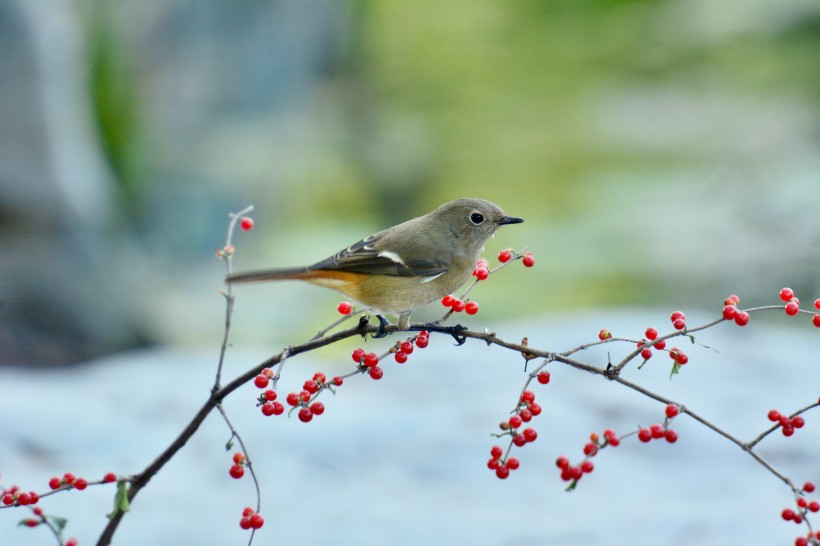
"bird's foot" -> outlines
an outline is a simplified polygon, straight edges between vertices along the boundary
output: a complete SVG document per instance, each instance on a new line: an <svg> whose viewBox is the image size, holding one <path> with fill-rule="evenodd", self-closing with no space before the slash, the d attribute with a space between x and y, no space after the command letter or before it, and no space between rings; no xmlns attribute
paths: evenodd
<svg viewBox="0 0 820 546"><path fill-rule="evenodd" d="M467 327L460 324L452 326L441 326L438 321L428 323L409 326L407 330L414 331L421 331L423 330L439 332L451 335L454 339L457 346L459 346L465 343L467 338L460 333L468 329Z"/></svg>
<svg viewBox="0 0 820 546"><path fill-rule="evenodd" d="M373 339L378 339L386 337L392 332L386 332L384 329L392 324L382 315L376 314L375 316L379 321L379 325L375 333L372 334Z"/></svg>

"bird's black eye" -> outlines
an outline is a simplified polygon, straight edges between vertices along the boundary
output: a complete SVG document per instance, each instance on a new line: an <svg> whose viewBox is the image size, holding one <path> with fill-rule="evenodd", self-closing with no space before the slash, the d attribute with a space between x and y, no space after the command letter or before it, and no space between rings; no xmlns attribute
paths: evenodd
<svg viewBox="0 0 820 546"><path fill-rule="evenodd" d="M485 219L484 217L481 213L477 212L472 212L469 218L471 222L475 225L479 225L483 223Z"/></svg>

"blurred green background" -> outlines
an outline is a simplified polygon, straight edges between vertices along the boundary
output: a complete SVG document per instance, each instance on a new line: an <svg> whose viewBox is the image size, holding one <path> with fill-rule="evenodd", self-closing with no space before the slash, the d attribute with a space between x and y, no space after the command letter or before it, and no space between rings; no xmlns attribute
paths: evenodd
<svg viewBox="0 0 820 546"><path fill-rule="evenodd" d="M820 294L820 4L813 0L500 1L258 1L75 2L11 0L0 5L0 363L53 364L80 361L138 345L161 343L219 343L223 267L212 255L224 242L228 212L254 204L255 230L237 235L236 269L312 263L371 232L421 214L454 197L483 197L527 222L501 231L486 249L490 258L501 248L529 246L538 260L535 269L509 268L473 293L483 311L468 323L480 328L501 319L626 305L718 309L725 296L735 291L749 304L769 303L784 284L812 299ZM336 294L309 286L285 284L238 288L235 340L293 344L335 318Z"/></svg>

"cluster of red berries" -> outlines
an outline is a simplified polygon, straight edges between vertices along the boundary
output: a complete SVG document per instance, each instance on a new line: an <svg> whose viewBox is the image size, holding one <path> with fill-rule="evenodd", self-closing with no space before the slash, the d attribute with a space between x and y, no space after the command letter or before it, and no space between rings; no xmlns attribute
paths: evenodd
<svg viewBox="0 0 820 546"><path fill-rule="evenodd" d="M482 281L488 278L490 273L489 268L489 262L485 259L481 258L478 261L473 271L472 275L478 279L476 280Z"/></svg>
<svg viewBox="0 0 820 546"><path fill-rule="evenodd" d="M503 432L498 436L507 435L511 436L511 444L517 447L521 447L536 440L538 435L537 431L530 426L520 430L524 423L527 423L542 412L541 406L535 402L535 394L529 390L524 390L519 401L517 412L507 420L500 422L499 427ZM513 457L502 458L504 450L499 446L492 446L491 451L491 457L487 464L489 469L495 471L497 478L504 479L508 478L510 470L516 470L519 466L519 461ZM548 371L541 371L537 377L540 384L548 384L550 377Z"/></svg>
<svg viewBox="0 0 820 546"><path fill-rule="evenodd" d="M230 467L229 472L230 476L235 479L239 479L244 476L245 470L246 458L244 454L240 452L236 452L233 456L233 460L234 464Z"/></svg>
<svg viewBox="0 0 820 546"><path fill-rule="evenodd" d="M804 427L805 422L804 418L799 415L792 417L787 416L789 415L781 414L776 408L769 411L767 416L770 421L777 423L777 426L781 427L782 434L788 437L793 435L796 429Z"/></svg>
<svg viewBox="0 0 820 546"><path fill-rule="evenodd" d="M740 302L740 298L736 295L731 295L724 300L724 307L722 313L724 319L728 320L732 320L739 326L744 326L748 324L751 316L745 311L739 310L738 306Z"/></svg>
<svg viewBox="0 0 820 546"><path fill-rule="evenodd" d="M476 301L468 301L466 302L457 297L450 295L445 295L441 301L442 305L449 308L458 313L463 311L470 315L477 314L479 307Z"/></svg>
<svg viewBox="0 0 820 546"><path fill-rule="evenodd" d="M796 499L796 509L788 508L783 509L781 513L782 519L786 521L792 521L797 524L803 523L809 512L816 513L820 511L820 501L806 499L805 494L815 492L815 485L811 482L806 482ZM795 541L795 546L807 546L809 543L816 544L820 541L820 531L816 533L810 533L804 537L798 537Z"/></svg>
<svg viewBox="0 0 820 546"><path fill-rule="evenodd" d="M675 311L671 314L670 319L674 328L677 330L685 330L686 326L685 317L684 313L680 311Z"/></svg>
<svg viewBox="0 0 820 546"><path fill-rule="evenodd" d="M16 486L12 486L3 493L2 498L2 503L5 505L9 505L16 504L20 506L33 505L40 501L39 494L34 491L25 492L21 490Z"/></svg>
<svg viewBox="0 0 820 546"><path fill-rule="evenodd" d="M646 361L652 357L652 349L659 350L664 350L666 347L666 341L662 340L655 342L658 336L657 329L650 327L645 330L645 338L638 343L638 347L642 349L640 355ZM602 330L602 332L606 331L609 337L612 335L607 330ZM600 332L599 337L600 339L601 333Z"/></svg>
<svg viewBox="0 0 820 546"><path fill-rule="evenodd" d="M34 491L25 492L15 485L3 492L1 499L3 505L9 505L16 504L20 506L33 505L37 504L40 499L40 495ZM81 477L76 477L72 472L66 472L62 477L54 476L49 480L48 485L51 490L56 490L61 488L83 490L87 488L89 484L88 480ZM101 481L94 483L107 483L116 482L117 478L116 474L112 472L107 472Z"/></svg>
<svg viewBox="0 0 820 546"><path fill-rule="evenodd" d="M621 442L621 438L611 429L605 429L602 434L603 438L596 432L590 433L590 440L583 447L584 459L578 464L573 466L565 455L557 458L556 465L561 472L560 476L563 481L572 482L569 487L574 488L583 475L591 473L594 469L594 465L590 459L598 454L600 450L608 446L617 447ZM671 443L677 442L678 436L674 430L668 428L669 421L680 413L680 409L677 405L669 404L665 410L666 418L663 424L654 424L649 427L639 428L638 437L641 442L648 442L653 439L664 438Z"/></svg>
<svg viewBox="0 0 820 546"><path fill-rule="evenodd" d="M791 288L785 287L779 292L779 296L782 301L786 302L784 309L787 315L794 316L800 312L800 303L798 298L794 294L794 292ZM816 327L820 327L820 313L815 313L812 318L812 322ZM816 310L820 310L820 299L816 299L814 302L814 307Z"/></svg>
<svg viewBox="0 0 820 546"><path fill-rule="evenodd" d="M643 427L638 430L638 439L642 442L647 443L654 439L664 438L668 443L675 443L679 437L675 430L668 428L670 421L679 414L680 408L674 404L669 404L665 409L666 418L663 424L656 423L648 427Z"/></svg>
<svg viewBox="0 0 820 546"><path fill-rule="evenodd" d="M499 262L504 263L508 262L513 256L511 249L505 249L498 254L498 258ZM522 258L522 262L525 267L532 267L535 262L533 254L530 252L526 252Z"/></svg>
<svg viewBox="0 0 820 546"><path fill-rule="evenodd" d="M242 516L240 520L240 527L245 530L252 529L260 529L264 524L264 518L251 507L247 507L243 509Z"/></svg>

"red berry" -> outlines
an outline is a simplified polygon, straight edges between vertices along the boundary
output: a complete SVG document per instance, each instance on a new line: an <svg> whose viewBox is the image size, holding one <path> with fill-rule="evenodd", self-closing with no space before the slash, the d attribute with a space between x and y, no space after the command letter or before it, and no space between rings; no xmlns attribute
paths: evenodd
<svg viewBox="0 0 820 546"><path fill-rule="evenodd" d="M75 477L73 473L69 472L68 472L64 474L63 478L63 482L67 484L71 484L75 481Z"/></svg>
<svg viewBox="0 0 820 546"><path fill-rule="evenodd" d="M531 403L529 407L529 409L532 415L535 416L539 415L542 411L542 409L540 405L536 403Z"/></svg>
<svg viewBox="0 0 820 546"><path fill-rule="evenodd" d="M414 349L414 344L409 341L405 341L401 343L400 348L401 352L408 354L408 355L412 353Z"/></svg>
<svg viewBox="0 0 820 546"><path fill-rule="evenodd" d="M404 351L400 351L395 353L394 357L396 361L400 364L402 364L406 362L408 357L407 358L407 353L403 352Z"/></svg>
<svg viewBox="0 0 820 546"><path fill-rule="evenodd" d="M798 314L800 307L799 309L799 304L793 301L791 301L785 305L785 311L787 315L792 316Z"/></svg>
<svg viewBox="0 0 820 546"><path fill-rule="evenodd" d="M814 301L814 305L815 309L816 309L820 310L820 298L819 298Z"/></svg>
<svg viewBox="0 0 820 546"><path fill-rule="evenodd" d="M589 456L593 456L597 454L598 450L597 446L593 443L588 443L584 445L583 451L584 455Z"/></svg>
<svg viewBox="0 0 820 546"><path fill-rule="evenodd" d="M521 447L527 443L526 437L525 437L523 433L518 433L513 436L513 442L515 446Z"/></svg>
<svg viewBox="0 0 820 546"><path fill-rule="evenodd" d="M784 301L785 302L789 302L794 297L794 293L792 289L791 289L787 287L781 289L779 295L780 299Z"/></svg>
<svg viewBox="0 0 820 546"><path fill-rule="evenodd" d="M243 217L240 222L240 225L243 230L247 231L251 230L254 226L254 222L252 218L248 217Z"/></svg>
<svg viewBox="0 0 820 546"><path fill-rule="evenodd" d="M681 352L679 352L676 357L675 359L677 363L681 365L685 365L688 361L688 356Z"/></svg>
<svg viewBox="0 0 820 546"><path fill-rule="evenodd" d="M724 305L731 305L738 306L740 302L740 298L736 295L730 295L729 297L724 300Z"/></svg>
<svg viewBox="0 0 820 546"><path fill-rule="evenodd" d="M284 411L284 405L277 401L273 403L273 414L276 415L280 415L285 412Z"/></svg>
<svg viewBox="0 0 820 546"><path fill-rule="evenodd" d="M371 352L365 355L363 360L365 367L372 368L378 365L379 359L377 354Z"/></svg>
<svg viewBox="0 0 820 546"><path fill-rule="evenodd" d="M645 348L641 350L641 357L645 360L649 360L652 356L652 352L650 348Z"/></svg>
<svg viewBox="0 0 820 546"><path fill-rule="evenodd" d="M253 513L249 519L250 527L254 529L260 529L264 524L264 520L262 516L257 513Z"/></svg>
<svg viewBox="0 0 820 546"><path fill-rule="evenodd" d="M535 262L535 260L533 254L528 252L529 253L526 253L522 260L523 265L528 268L533 266Z"/></svg>
<svg viewBox="0 0 820 546"><path fill-rule="evenodd" d="M666 347L666 340L662 340L655 343L654 348L657 350L664 350Z"/></svg>
<svg viewBox="0 0 820 546"><path fill-rule="evenodd" d="M11 493L5 493L2 498L2 500L3 504L7 505L11 505L15 502L14 497Z"/></svg>
<svg viewBox="0 0 820 546"><path fill-rule="evenodd" d="M246 530L250 529L250 521L249 517L244 517L240 519L240 527L245 530Z"/></svg>
<svg viewBox="0 0 820 546"><path fill-rule="evenodd" d="M795 514L793 510L789 508L785 508L781 513L781 517L786 521L789 521L794 519Z"/></svg>
<svg viewBox="0 0 820 546"><path fill-rule="evenodd" d="M471 301L466 303L464 308L465 312L469 315L473 315L477 313L479 309L477 302L473 301Z"/></svg>
<svg viewBox="0 0 820 546"><path fill-rule="evenodd" d="M535 395L533 391L529 390L526 390L522 393L521 398L521 402L526 403L530 403L534 401L535 399Z"/></svg>
<svg viewBox="0 0 820 546"><path fill-rule="evenodd" d="M784 436L789 437L793 435L795 430L793 426L790 424L781 427L781 430Z"/></svg>
<svg viewBox="0 0 820 546"><path fill-rule="evenodd" d="M509 249L505 249L505 250L500 251L497 258L499 262L504 263L508 261L512 258L512 254L510 250Z"/></svg>
<svg viewBox="0 0 820 546"><path fill-rule="evenodd" d="M805 422L803 417L798 415L792 418L791 417L790 423L795 429L804 427Z"/></svg>
<svg viewBox="0 0 820 546"><path fill-rule="evenodd" d="M808 546L809 543L807 538L805 537L799 537L795 539L795 546Z"/></svg>
<svg viewBox="0 0 820 546"><path fill-rule="evenodd" d="M522 418L517 415L513 415L508 421L510 428L515 429L516 429L522 425Z"/></svg>
<svg viewBox="0 0 820 546"><path fill-rule="evenodd" d="M473 273L473 275L477 277L477 279L481 281L487 279L489 275L489 270L485 267L476 267L476 268Z"/></svg>
<svg viewBox="0 0 820 546"><path fill-rule="evenodd" d="M684 320L685 322L685 316L683 312L679 311L675 311L671 314L670 319L672 323L673 321L673 323L677 320Z"/></svg>
<svg viewBox="0 0 820 546"><path fill-rule="evenodd" d="M286 397L286 401L289 405L294 406L298 405L299 403L299 395L294 392L290 392Z"/></svg>
<svg viewBox="0 0 820 546"><path fill-rule="evenodd" d="M17 502L19 505L24 506L31 504L31 497L29 493L25 492L20 492L17 496Z"/></svg>
<svg viewBox="0 0 820 546"><path fill-rule="evenodd" d="M594 470L594 466L592 462L588 460L582 462L580 466L581 471L586 474L590 473Z"/></svg>
<svg viewBox="0 0 820 546"><path fill-rule="evenodd" d="M243 477L245 472L244 467L238 464L230 466L229 472L230 476L235 479L239 479Z"/></svg>
<svg viewBox="0 0 820 546"><path fill-rule="evenodd" d="M270 401L271 402L275 400L276 400L277 396L278 396L275 390L270 389L265 391L264 396L266 401Z"/></svg>
<svg viewBox="0 0 820 546"><path fill-rule="evenodd" d="M487 467L491 470L496 470L500 465L500 459L498 458L494 458L494 457L489 459L487 463Z"/></svg>
<svg viewBox="0 0 820 546"><path fill-rule="evenodd" d="M785 426L790 425L790 418L786 415L781 414L779 420L780 427L781 426Z"/></svg>
<svg viewBox="0 0 820 546"><path fill-rule="evenodd" d="M612 338L612 336L611 332L607 329L600 329L598 336L601 341Z"/></svg>
<svg viewBox="0 0 820 546"><path fill-rule="evenodd" d="M510 470L505 466L499 466L496 470L496 476L500 479L505 479L509 476Z"/></svg>
<svg viewBox="0 0 820 546"><path fill-rule="evenodd" d="M352 356L353 361L357 363L361 363L366 353L363 349L359 348L358 348L353 351Z"/></svg>
<svg viewBox="0 0 820 546"><path fill-rule="evenodd" d="M260 374L255 377L254 382L255 386L261 389L267 388L269 382L269 378L265 375L264 374Z"/></svg>
<svg viewBox="0 0 820 546"><path fill-rule="evenodd" d="M509 457L506 463L506 467L510 470L515 470L519 468L520 467L520 463L518 459L514 457Z"/></svg>
<svg viewBox="0 0 820 546"><path fill-rule="evenodd" d="M682 330L686 327L685 320L681 318L674 321L673 322L673 327L677 330Z"/></svg>
<svg viewBox="0 0 820 546"><path fill-rule="evenodd" d="M325 409L324 405L321 401L317 401L310 405L310 409L313 414L316 415L320 415L324 413Z"/></svg>
<svg viewBox="0 0 820 546"><path fill-rule="evenodd" d="M521 418L523 422L530 422L533 416L531 412L528 408L523 408L518 414Z"/></svg>
<svg viewBox="0 0 820 546"><path fill-rule="evenodd" d="M74 487L78 490L83 490L87 488L88 484L87 480L84 478L77 478L74 482Z"/></svg>
<svg viewBox="0 0 820 546"><path fill-rule="evenodd" d="M668 404L665 410L665 413L668 418L673 418L679 414L680 409L677 405L673 404Z"/></svg>
<svg viewBox="0 0 820 546"><path fill-rule="evenodd" d="M236 464L243 464L245 461L245 456L244 454L240 452L236 452L233 456L232 461Z"/></svg>
<svg viewBox="0 0 820 546"><path fill-rule="evenodd" d="M345 315L349 315L352 311L352 305L348 302L340 302L337 306L337 310L340 314Z"/></svg>
<svg viewBox="0 0 820 546"><path fill-rule="evenodd" d="M261 406L261 410L262 414L266 416L270 416L274 414L274 406L273 402L266 402Z"/></svg>
<svg viewBox="0 0 820 546"><path fill-rule="evenodd" d="M62 484L61 480L60 478L55 476L56 477L52 477L49 481L49 487L53 490L58 489Z"/></svg>
<svg viewBox="0 0 820 546"><path fill-rule="evenodd" d="M343 378L339 376L335 376L333 379L333 382L336 387L341 386L343 383Z"/></svg>
<svg viewBox="0 0 820 546"><path fill-rule="evenodd" d="M454 312L461 312L465 310L466 304L460 299L456 298L456 300L455 298L451 307L452 308Z"/></svg>
<svg viewBox="0 0 820 546"><path fill-rule="evenodd" d="M802 508L806 508L806 507L808 503L805 497L798 497L797 501L796 502L798 506L798 507Z"/></svg>
<svg viewBox="0 0 820 546"><path fill-rule="evenodd" d="M441 302L443 306L448 307L452 307L453 303L454 303L455 299L452 295L447 295L442 298Z"/></svg>
<svg viewBox="0 0 820 546"><path fill-rule="evenodd" d="M556 466L561 469L565 469L569 467L569 461L566 457L562 456L561 456L557 458L556 462Z"/></svg>
<svg viewBox="0 0 820 546"><path fill-rule="evenodd" d="M820 329L820 314L815 314L814 316L813 314L812 322L815 327L819 327Z"/></svg>
<svg viewBox="0 0 820 546"><path fill-rule="evenodd" d="M577 467L572 467L570 470L571 476L574 480L578 480L582 477L583 473L581 466L575 466Z"/></svg>
<svg viewBox="0 0 820 546"><path fill-rule="evenodd" d="M106 483L111 483L117 481L117 477L115 473L111 472L107 472L102 480Z"/></svg>
<svg viewBox="0 0 820 546"><path fill-rule="evenodd" d="M533 428L529 427L525 429L524 428L523 434L527 442L534 442L537 438L537 431Z"/></svg>
<svg viewBox="0 0 820 546"><path fill-rule="evenodd" d="M638 437L640 441L645 443L650 441L652 438L652 433L650 429L648 428L641 428L638 433Z"/></svg>
<svg viewBox="0 0 820 546"><path fill-rule="evenodd" d="M550 381L550 373L547 371L542 371L537 375L537 379L540 384L548 384Z"/></svg>
<svg viewBox="0 0 820 546"><path fill-rule="evenodd" d="M496 445L495 445L491 448L490 453L493 458L498 459L503 455L503 450L500 446Z"/></svg>
<svg viewBox="0 0 820 546"><path fill-rule="evenodd" d="M427 336L423 336L419 335L416 339L415 342L416 346L422 349L426 348L428 346L429 342L429 337Z"/></svg>
<svg viewBox="0 0 820 546"><path fill-rule="evenodd" d="M306 407L301 407L298 413L298 417L301 421L306 423L312 420L313 414L310 408Z"/></svg>
<svg viewBox="0 0 820 546"><path fill-rule="evenodd" d="M370 377L375 380L380 380L383 376L383 371L379 366L375 366L371 368L370 367L369 373Z"/></svg>
<svg viewBox="0 0 820 546"><path fill-rule="evenodd" d="M817 512L820 511L820 502L814 500L810 502L809 501L808 507L809 511L813 512Z"/></svg>
<svg viewBox="0 0 820 546"><path fill-rule="evenodd" d="M309 379L311 380L306 380L303 385L303 389L309 393L314 394L318 391L319 387L315 380Z"/></svg>
<svg viewBox="0 0 820 546"><path fill-rule="evenodd" d="M657 439L664 437L665 431L662 425L658 424L654 424L649 428L652 434L652 438Z"/></svg>
<svg viewBox="0 0 820 546"><path fill-rule="evenodd" d="M810 493L814 492L815 488L815 486L813 482L806 482L803 486L802 490L805 492Z"/></svg>
<svg viewBox="0 0 820 546"><path fill-rule="evenodd" d="M724 319L729 320L734 319L738 311L736 306L731 304L724 307L722 312Z"/></svg>
<svg viewBox="0 0 820 546"><path fill-rule="evenodd" d="M776 422L780 420L781 415L778 410L774 409L773 409L768 412L767 416L770 421Z"/></svg>
<svg viewBox="0 0 820 546"><path fill-rule="evenodd" d="M65 546L78 546L78 541L76 538L72 537L66 541Z"/></svg>
<svg viewBox="0 0 820 546"><path fill-rule="evenodd" d="M664 434L665 438L668 443L674 443L678 440L678 436L677 432L671 429L667 429Z"/></svg>
<svg viewBox="0 0 820 546"><path fill-rule="evenodd" d="M658 335L657 329L650 327L645 330L645 336L648 340L652 341L656 339Z"/></svg>

